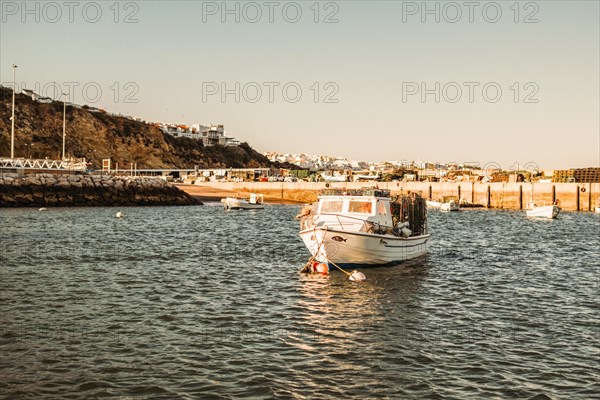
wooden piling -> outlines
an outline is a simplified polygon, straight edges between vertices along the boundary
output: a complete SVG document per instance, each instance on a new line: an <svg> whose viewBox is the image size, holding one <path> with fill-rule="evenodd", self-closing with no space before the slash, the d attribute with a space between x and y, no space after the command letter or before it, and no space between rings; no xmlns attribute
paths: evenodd
<svg viewBox="0 0 600 400"><path fill-rule="evenodd" d="M580 187L578 184L576 187L576 211L580 211Z"/></svg>
<svg viewBox="0 0 600 400"><path fill-rule="evenodd" d="M487 191L487 201L486 208L490 208L491 206L491 189L489 185L488 184Z"/></svg>
<svg viewBox="0 0 600 400"><path fill-rule="evenodd" d="M523 208L523 190L522 185L519 185L519 198L518 196L519 209L522 210Z"/></svg>

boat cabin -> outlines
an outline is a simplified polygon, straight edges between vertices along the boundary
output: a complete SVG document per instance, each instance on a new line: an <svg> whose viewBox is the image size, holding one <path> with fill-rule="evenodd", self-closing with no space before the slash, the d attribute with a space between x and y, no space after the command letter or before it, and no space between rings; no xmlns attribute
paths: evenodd
<svg viewBox="0 0 600 400"><path fill-rule="evenodd" d="M327 193L322 193L319 197L317 212L320 221L331 226L331 222L336 222L348 228L348 225L356 225L359 231L358 227L364 225L365 221L374 223L382 226L393 227L390 203L389 191L371 190L363 190L363 191Z"/></svg>
<svg viewBox="0 0 600 400"><path fill-rule="evenodd" d="M406 237L423 235L427 234L427 206L425 200L417 193L410 193L390 198L390 190L383 190L372 188L355 190L330 189L321 192L318 202L305 206L296 217L301 222L300 229L304 231L319 228L393 235Z"/></svg>
<svg viewBox="0 0 600 400"><path fill-rule="evenodd" d="M264 201L264 196L261 194L251 193L249 197L248 202L251 204L262 204Z"/></svg>

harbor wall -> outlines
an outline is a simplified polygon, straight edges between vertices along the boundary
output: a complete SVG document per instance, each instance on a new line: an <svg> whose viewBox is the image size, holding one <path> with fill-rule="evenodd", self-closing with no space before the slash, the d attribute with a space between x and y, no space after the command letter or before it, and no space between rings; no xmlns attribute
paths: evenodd
<svg viewBox="0 0 600 400"><path fill-rule="evenodd" d="M491 208L512 209L526 209L531 199L538 204L552 204L555 199L565 211L593 211L597 204L600 193L600 183L541 183L501 182L497 183L443 182L379 182L375 183L361 182L301 182L207 182L201 184L218 189L240 192L248 192L261 193L268 197L300 202L311 202L316 200L319 191L326 188L355 189L377 185L380 189L388 189L394 194L412 192L417 192L427 199L437 199L447 196L460 196L460 200L467 203Z"/></svg>
<svg viewBox="0 0 600 400"><path fill-rule="evenodd" d="M126 177L103 175L76 175L30 174L23 176L16 174L1 174L0 179L0 207L56 207L89 206L137 206L178 205L191 205L202 204L198 200L177 188L160 179L133 177Z"/></svg>

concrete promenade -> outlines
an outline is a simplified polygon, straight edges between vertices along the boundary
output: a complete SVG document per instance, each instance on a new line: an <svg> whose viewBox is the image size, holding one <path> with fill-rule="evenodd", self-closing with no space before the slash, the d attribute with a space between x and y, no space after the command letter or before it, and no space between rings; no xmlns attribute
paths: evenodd
<svg viewBox="0 0 600 400"><path fill-rule="evenodd" d="M490 208L513 209L526 209L533 193L533 200L539 204L552 204L554 200L558 200L561 207L566 211L593 211L600 194L600 183L482 183L416 182L379 182L375 183L365 182L289 182L206 182L201 185L228 192L244 193L251 192L264 194L268 198L294 202L310 202L316 200L318 191L326 188L327 183L332 188L340 188L355 189L377 185L380 189L389 189L394 194L407 191L420 192L423 197L435 199L445 196L459 196L462 201Z"/></svg>

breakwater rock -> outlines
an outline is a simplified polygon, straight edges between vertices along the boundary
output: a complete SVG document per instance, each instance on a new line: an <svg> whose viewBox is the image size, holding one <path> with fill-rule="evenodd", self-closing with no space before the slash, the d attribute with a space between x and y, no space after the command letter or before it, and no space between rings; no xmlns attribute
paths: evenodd
<svg viewBox="0 0 600 400"><path fill-rule="evenodd" d="M1 174L0 179L0 207L61 207L84 206L147 206L170 205L201 205L201 202L177 188L160 179L152 178L114 176L108 175L77 175L31 174L23 176L16 174Z"/></svg>

